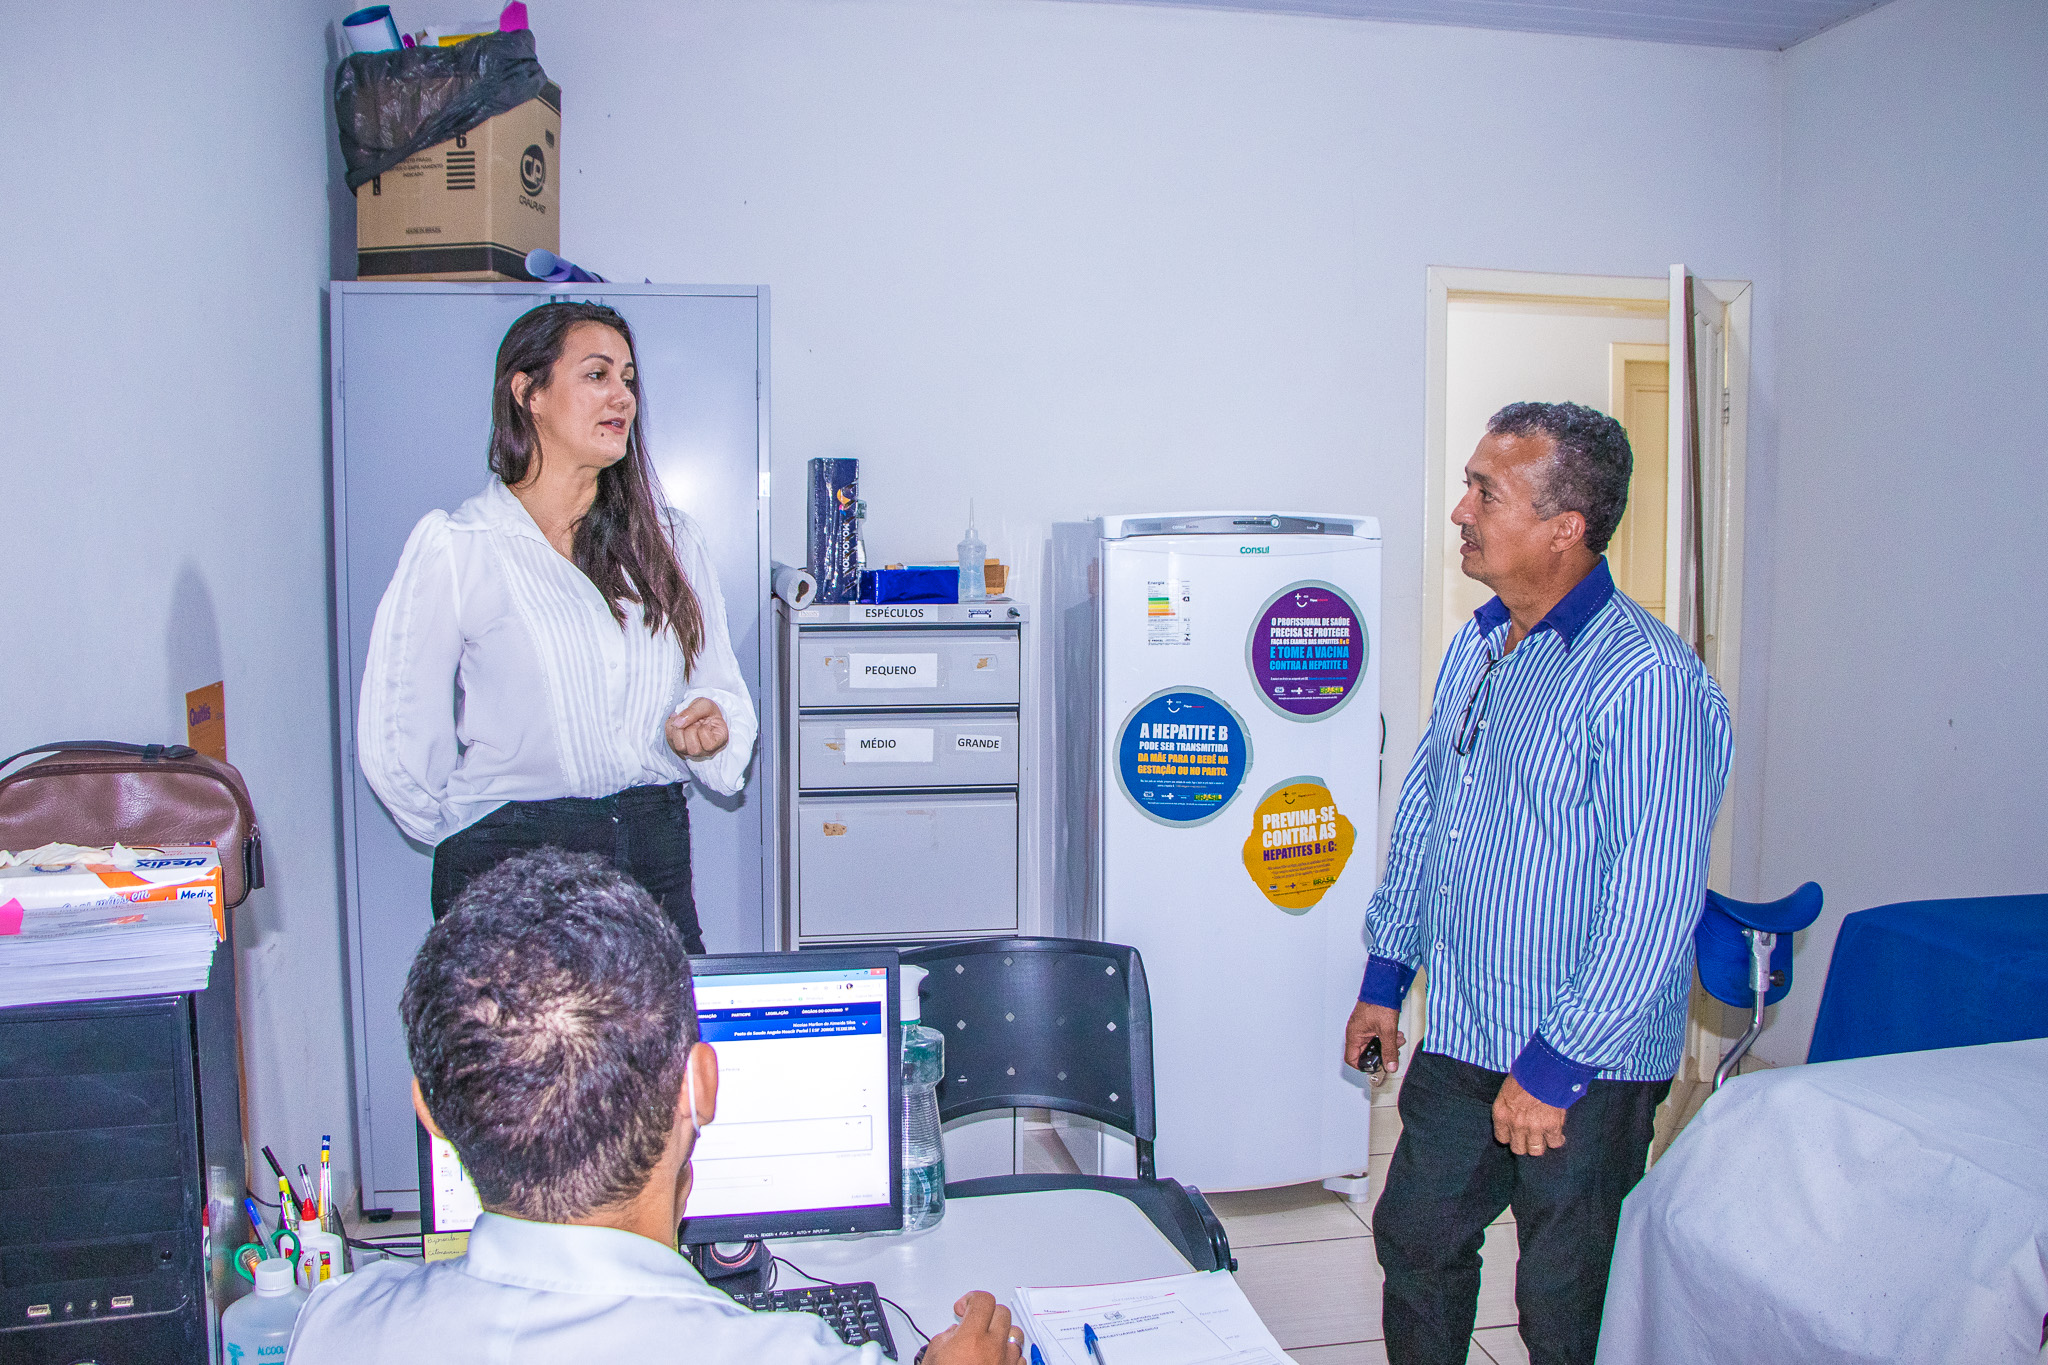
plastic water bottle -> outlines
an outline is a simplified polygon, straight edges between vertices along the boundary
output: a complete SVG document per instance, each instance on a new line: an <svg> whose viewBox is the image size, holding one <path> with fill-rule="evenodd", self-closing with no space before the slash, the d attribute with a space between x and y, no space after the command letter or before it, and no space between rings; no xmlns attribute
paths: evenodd
<svg viewBox="0 0 2048 1365"><path fill-rule="evenodd" d="M970 500L970 519L964 538L958 545L959 565L958 601L964 602L985 600L987 596L985 574L986 547L974 525L973 504Z"/></svg>
<svg viewBox="0 0 2048 1365"><path fill-rule="evenodd" d="M221 1315L220 1328L226 1365L280 1365L286 1358L297 1316L309 1295L295 1286L293 1261L275 1256L257 1263L254 1275L255 1291L231 1304Z"/></svg>
<svg viewBox="0 0 2048 1365"><path fill-rule="evenodd" d="M902 1054L904 1203L903 1230L907 1233L933 1227L944 1217L944 1167L936 1086L944 1074L944 1034L920 1024L919 985L927 974L924 968L906 964L901 969Z"/></svg>

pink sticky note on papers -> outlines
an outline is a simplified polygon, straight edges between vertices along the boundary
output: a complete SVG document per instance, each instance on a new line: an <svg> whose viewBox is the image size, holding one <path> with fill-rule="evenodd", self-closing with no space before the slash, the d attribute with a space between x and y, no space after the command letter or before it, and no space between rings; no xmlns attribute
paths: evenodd
<svg viewBox="0 0 2048 1365"><path fill-rule="evenodd" d="M18 935L22 928L25 911L18 899L11 899L5 904L0 906L0 936Z"/></svg>

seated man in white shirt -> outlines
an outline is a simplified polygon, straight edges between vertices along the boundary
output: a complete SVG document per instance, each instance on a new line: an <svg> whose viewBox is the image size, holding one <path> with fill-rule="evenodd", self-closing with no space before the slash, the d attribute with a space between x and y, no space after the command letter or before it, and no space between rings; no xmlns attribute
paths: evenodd
<svg viewBox="0 0 2048 1365"><path fill-rule="evenodd" d="M779 1365L879 1365L879 1344L850 1349L815 1315L751 1312L707 1284L674 1245L691 1184L690 1156L700 1126L715 1115L717 1056L699 1037L688 961L680 934L644 890L597 858L546 848L505 861L472 882L449 914L430 930L410 971L402 1002L419 1118L453 1143L472 1176L485 1209L461 1258L429 1264L382 1261L318 1289L297 1320L288 1365L422 1360L520 1365L579 1360L672 1360L704 1365L775 1362ZM978 1290L957 1302L958 1324L932 1339L927 1365L1016 1365L1021 1355L1008 1310Z"/></svg>

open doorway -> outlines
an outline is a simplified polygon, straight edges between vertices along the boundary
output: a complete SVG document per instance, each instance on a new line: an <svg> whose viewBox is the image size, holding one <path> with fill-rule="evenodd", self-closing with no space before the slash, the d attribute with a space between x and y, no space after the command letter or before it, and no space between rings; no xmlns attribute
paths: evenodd
<svg viewBox="0 0 2048 1365"><path fill-rule="evenodd" d="M1696 647L1726 694L1739 726L1743 523L1751 291L1748 282L1694 279L1675 266L1670 277L1588 276L1434 267L1428 270L1425 555L1420 691L1425 723L1438 667L1450 638L1489 593L1463 575L1449 515L1462 491L1462 470L1493 410L1518 399L1572 400L1617 416L1629 430L1637 466L1627 512L1610 556L1619 583ZM1715 838L1710 883L1725 889L1730 867L1727 802ZM1668 375L1673 367L1685 372L1675 385Z"/></svg>
<svg viewBox="0 0 2048 1365"><path fill-rule="evenodd" d="M1448 299L1445 345L1445 451L1437 467L1446 519L1463 491L1463 464L1484 433L1487 418L1509 403L1526 399L1575 402L1616 416L1627 429L1636 458L1627 511L1607 552L1611 569L1623 591L1676 628L1666 600L1668 381L1666 308L1662 301L1573 297L1545 299L1461 291ZM1445 526L1430 571L1440 582L1439 641L1425 667L1432 678L1443 647L1492 592L1462 572L1457 538Z"/></svg>
<svg viewBox="0 0 2048 1365"><path fill-rule="evenodd" d="M1579 276L1432 267L1428 276L1428 448L1421 693L1426 716L1444 649L1490 591L1463 576L1449 515L1462 491L1463 468L1492 413L1513 400L1575 401L1616 416L1628 431L1636 460L1628 509L1608 552L1618 585L1694 645L1726 693L1738 727L1746 420L1751 293L1747 282L1694 279L1678 266L1666 277ZM1660 1124L1660 1149L1699 1100L1694 1086L1705 1081L1740 1025L1696 988L1685 1058L1671 1108ZM1710 885L1726 889L1731 865L1730 803L1724 801L1710 863Z"/></svg>

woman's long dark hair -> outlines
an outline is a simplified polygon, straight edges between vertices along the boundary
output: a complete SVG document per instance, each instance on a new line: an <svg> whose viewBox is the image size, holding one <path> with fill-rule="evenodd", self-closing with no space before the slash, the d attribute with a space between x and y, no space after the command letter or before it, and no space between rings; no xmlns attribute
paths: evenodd
<svg viewBox="0 0 2048 1365"><path fill-rule="evenodd" d="M626 621L622 602L637 602L650 632L672 629L682 649L687 676L702 649L704 634L700 602L677 561L664 527L666 513L656 496L646 453L642 416L645 405L636 364L627 385L637 400L624 457L598 474L595 501L574 528L572 559L606 598L617 621ZM489 467L509 488L525 480L540 452L538 434L530 409L514 397L513 376L529 375L526 403L549 382L570 330L583 322L609 327L624 337L630 358L635 349L630 325L614 308L587 302L553 302L533 308L518 319L508 331L497 354Z"/></svg>

